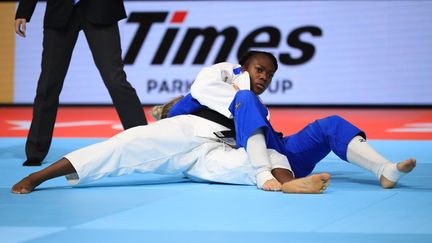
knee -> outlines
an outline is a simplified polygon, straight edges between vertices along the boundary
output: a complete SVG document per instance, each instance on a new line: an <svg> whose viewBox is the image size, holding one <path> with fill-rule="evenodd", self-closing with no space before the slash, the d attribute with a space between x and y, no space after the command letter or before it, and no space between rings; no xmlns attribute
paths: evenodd
<svg viewBox="0 0 432 243"><path fill-rule="evenodd" d="M345 134L356 134L353 136L360 136L366 139L366 135L364 131L361 130L352 123L349 121L337 115L332 115L334 116L330 116L326 119L330 120L327 123L328 125L333 127L333 129L344 131Z"/></svg>
<svg viewBox="0 0 432 243"><path fill-rule="evenodd" d="M336 130L340 127L346 125L344 124L349 123L346 120L341 117L337 115L333 115L320 119L319 119L316 121L319 126L324 133L324 134L331 133L331 131L335 131Z"/></svg>
<svg viewBox="0 0 432 243"><path fill-rule="evenodd" d="M325 118L322 119L328 123L333 124L338 124L346 122L347 121L338 115L331 115L333 116L329 116Z"/></svg>
<svg viewBox="0 0 432 243"><path fill-rule="evenodd" d="M344 136L340 133L346 134L350 134L357 131L357 135L359 135L365 138L366 136L363 131L362 131L355 126L351 123L343 118L337 115L333 115L328 117L318 120L319 127L320 127L324 134L330 135L339 134L340 136Z"/></svg>

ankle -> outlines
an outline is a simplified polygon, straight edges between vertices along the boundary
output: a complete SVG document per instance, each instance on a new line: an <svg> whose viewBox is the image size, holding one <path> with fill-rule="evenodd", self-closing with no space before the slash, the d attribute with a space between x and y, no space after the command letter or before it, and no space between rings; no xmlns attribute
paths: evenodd
<svg viewBox="0 0 432 243"><path fill-rule="evenodd" d="M27 177L28 181L35 187L39 185L44 181L41 177L38 172L36 172L29 174Z"/></svg>
<svg viewBox="0 0 432 243"><path fill-rule="evenodd" d="M396 183L405 173L400 172L397 167L397 164L386 164L383 171L382 172L381 176L390 181L394 183Z"/></svg>

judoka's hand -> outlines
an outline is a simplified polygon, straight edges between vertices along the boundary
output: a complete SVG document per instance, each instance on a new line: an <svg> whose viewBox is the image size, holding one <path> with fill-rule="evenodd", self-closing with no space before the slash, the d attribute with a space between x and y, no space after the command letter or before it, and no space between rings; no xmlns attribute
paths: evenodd
<svg viewBox="0 0 432 243"><path fill-rule="evenodd" d="M15 31L19 36L24 37L26 36L26 19L24 18L18 18L17 20L16 18L14 25Z"/></svg>
<svg viewBox="0 0 432 243"><path fill-rule="evenodd" d="M241 89L237 86L239 85L233 84L232 85L236 91L239 91Z"/></svg>
<svg viewBox="0 0 432 243"><path fill-rule="evenodd" d="M263 184L262 189L266 191L281 191L282 185L280 182L275 179L271 179L269 180L268 180Z"/></svg>

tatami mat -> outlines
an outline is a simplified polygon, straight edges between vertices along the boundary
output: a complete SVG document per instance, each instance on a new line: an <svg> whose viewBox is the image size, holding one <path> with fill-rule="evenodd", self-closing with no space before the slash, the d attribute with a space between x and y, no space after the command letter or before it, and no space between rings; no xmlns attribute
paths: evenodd
<svg viewBox="0 0 432 243"><path fill-rule="evenodd" d="M41 185L40 189L29 195L15 195L10 193L10 186L24 176L40 168L22 167L24 138L0 138L0 242L204 242L364 242L432 242L432 141L398 140L370 140L371 144L391 160L399 160L412 156L418 158L418 166L412 173L402 179L399 187L389 190L381 189L373 175L340 160L332 153L317 166L317 172L328 171L332 176L331 186L323 195L300 195L261 191L251 186L198 183L190 182L186 179L173 176L145 175L136 174L122 177L104 179L88 186L71 188L63 178L58 178ZM103 139L55 138L47 161L53 161L69 151Z"/></svg>

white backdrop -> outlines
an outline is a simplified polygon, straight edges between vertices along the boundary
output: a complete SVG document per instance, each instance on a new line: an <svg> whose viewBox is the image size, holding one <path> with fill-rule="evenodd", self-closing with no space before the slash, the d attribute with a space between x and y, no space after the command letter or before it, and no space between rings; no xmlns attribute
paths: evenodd
<svg viewBox="0 0 432 243"><path fill-rule="evenodd" d="M237 53L242 44L251 33L264 27L271 29L274 35L280 34L280 40L268 45L272 37L266 31L258 35L251 41L264 43L260 49L272 52L280 60L279 69L270 88L263 96L266 103L284 105L320 105L324 104L339 105L432 105L432 2L428 1L241 1L218 1L185 1L179 2L160 1L156 2L125 2L128 16L158 12L167 14L166 19L152 24L133 63L125 66L128 79L136 89L143 104L162 103L177 95L186 93L195 76L202 67L213 64L221 48L225 38L218 37L203 64L192 64L201 46L203 38L197 38L181 64L172 64L182 42L189 31L213 28L218 32L229 30L238 33L228 51L228 61L237 62ZM40 70L40 58L42 50L42 26L45 3L40 1L28 26L26 38L16 37L16 46L14 104L32 103ZM83 33L81 33L76 46L61 96L61 103L110 104L111 100L96 69ZM138 22L122 20L119 25L121 30L123 57L127 52L140 26ZM178 31L171 45L166 46L166 57L161 65L151 63L168 29ZM312 34L307 31L298 35L298 43L308 46L314 51L304 51L303 47L287 42L288 36L295 36L296 31L307 27L321 33ZM279 56L287 54L294 60L305 58L300 64L284 64ZM174 13L185 13L184 18L173 22Z"/></svg>

